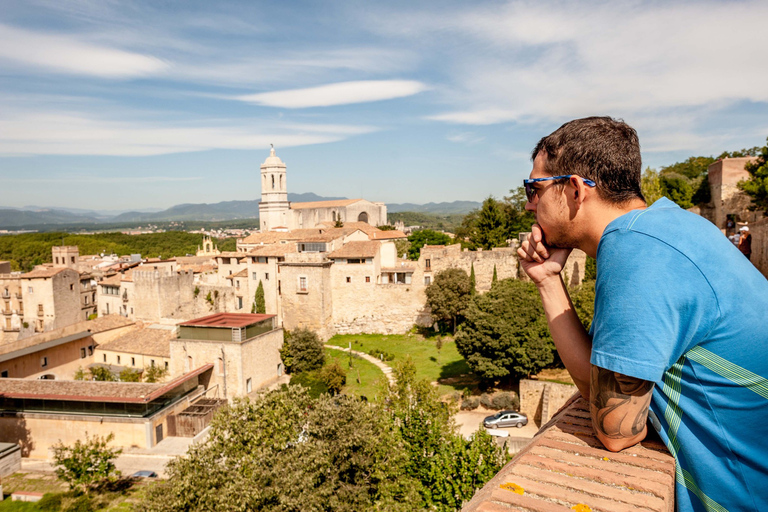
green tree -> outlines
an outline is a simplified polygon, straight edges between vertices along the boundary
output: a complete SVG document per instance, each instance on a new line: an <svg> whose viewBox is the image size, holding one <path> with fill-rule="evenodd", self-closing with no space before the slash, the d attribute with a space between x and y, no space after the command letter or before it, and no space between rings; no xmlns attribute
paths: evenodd
<svg viewBox="0 0 768 512"><path fill-rule="evenodd" d="M518 238L520 232L531 232L531 227L535 222L535 214L525 209L527 202L524 186L521 186L510 191L510 195L505 197L501 205L503 211L506 218L506 239L514 239Z"/></svg>
<svg viewBox="0 0 768 512"><path fill-rule="evenodd" d="M114 481L121 476L114 464L114 460L122 453L122 449L109 448L108 444L114 439L114 433L104 437L96 435L90 438L86 432L84 441L78 440L71 446L65 445L60 441L52 447L56 474L59 479L67 483L70 489L86 493L106 483Z"/></svg>
<svg viewBox="0 0 768 512"><path fill-rule="evenodd" d="M427 509L447 512L459 510L464 502L469 500L477 489L481 487L501 469L506 461L505 448L499 447L485 431L479 431L469 440L465 440L457 431L452 419L453 412L446 403L440 401L436 389L425 379L417 380L415 367L409 357L394 369L395 380L393 384L385 384L384 402L392 415L405 443L408 459L406 470L409 476L419 481L421 495Z"/></svg>
<svg viewBox="0 0 768 512"><path fill-rule="evenodd" d="M450 268L441 271L436 274L433 282L426 288L427 304L430 308L432 316L435 320L448 323L455 334L458 322L464 313L472 295L471 291L470 278L464 270L454 268Z"/></svg>
<svg viewBox="0 0 768 512"><path fill-rule="evenodd" d="M91 380L90 379L90 374L87 373L82 367L78 367L78 368L74 374L73 379L79 381Z"/></svg>
<svg viewBox="0 0 768 512"><path fill-rule="evenodd" d="M470 278L470 293L474 295L476 292L476 278L473 261L471 264L471 270L469 278Z"/></svg>
<svg viewBox="0 0 768 512"><path fill-rule="evenodd" d="M262 281L260 279L255 295L254 302L252 310L253 313L258 313L262 314L266 313L264 289Z"/></svg>
<svg viewBox="0 0 768 512"><path fill-rule="evenodd" d="M119 376L119 380L123 382L141 382L141 373L140 371L125 367L120 373Z"/></svg>
<svg viewBox="0 0 768 512"><path fill-rule="evenodd" d="M490 249L494 247L503 247L507 245L507 221L498 202L492 197L488 197L484 201L482 206L477 215L476 228L474 231L472 241L477 248Z"/></svg>
<svg viewBox="0 0 768 512"><path fill-rule="evenodd" d="M492 286L498 281L497 270L496 266L494 263L493 271L492 282Z"/></svg>
<svg viewBox="0 0 768 512"><path fill-rule="evenodd" d="M118 381L117 377L106 367L102 366L92 366L89 370L91 376L91 380L98 381Z"/></svg>
<svg viewBox="0 0 768 512"><path fill-rule="evenodd" d="M168 374L168 369L157 365L149 365L144 370L144 381L150 383L155 383L160 381L165 378Z"/></svg>
<svg viewBox="0 0 768 512"><path fill-rule="evenodd" d="M396 251L398 257L404 258L407 256L411 243L406 239L398 239L394 240Z"/></svg>
<svg viewBox="0 0 768 512"><path fill-rule="evenodd" d="M692 199L694 190L689 180L684 175L676 173L663 173L660 177L661 184L664 189L665 196L674 202L678 204L681 208L686 209L693 207Z"/></svg>
<svg viewBox="0 0 768 512"><path fill-rule="evenodd" d="M408 258L411 260L418 260L421 249L424 245L448 245L453 243L452 239L447 234L427 229L415 231L410 234L408 238L410 245L408 248Z"/></svg>
<svg viewBox="0 0 768 512"><path fill-rule="evenodd" d="M167 467L168 479L148 488L144 499L137 509L148 512L199 510L234 511L254 510L265 511L353 511L376 510L402 512L421 509L417 482L406 473L407 452L390 416L383 408L352 397L324 395L313 401L302 387L290 386L267 394L254 401L240 400L219 412L212 422L207 441L192 446L186 457L175 458Z"/></svg>
<svg viewBox="0 0 768 512"><path fill-rule="evenodd" d="M550 336L545 317L535 286L531 283L510 279L497 281L496 286L470 303L465 313L465 321L456 338L456 346L472 371L484 379L490 380L523 378L536 373L553 361L554 344Z"/></svg>
<svg viewBox="0 0 768 512"><path fill-rule="evenodd" d="M283 347L280 351L281 357L287 372L293 374L311 371L323 367L325 360L325 352L322 340L311 330L300 328L290 332L285 330Z"/></svg>
<svg viewBox="0 0 768 512"><path fill-rule="evenodd" d="M641 184L641 189L647 205L651 205L660 198L664 196L664 189L661 183L659 172L649 167L642 173Z"/></svg>
<svg viewBox="0 0 768 512"><path fill-rule="evenodd" d="M585 328L589 330L594 314L595 290L596 281L592 280L584 280L580 285L570 292L571 300L574 306L574 309Z"/></svg>
<svg viewBox="0 0 768 512"><path fill-rule="evenodd" d="M346 383L346 372L338 363L334 362L323 367L321 371L322 380L330 393L335 395L340 393Z"/></svg>
<svg viewBox="0 0 768 512"><path fill-rule="evenodd" d="M745 169L750 175L749 179L744 181L739 182L738 186L752 199L752 204L749 209L756 210L768 210L768 137L766 146L762 147L756 155L757 161L746 164Z"/></svg>

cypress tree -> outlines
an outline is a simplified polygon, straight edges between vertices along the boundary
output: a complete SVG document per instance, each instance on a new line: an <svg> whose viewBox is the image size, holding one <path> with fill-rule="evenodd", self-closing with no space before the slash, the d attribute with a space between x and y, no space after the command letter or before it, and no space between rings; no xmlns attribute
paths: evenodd
<svg viewBox="0 0 768 512"><path fill-rule="evenodd" d="M472 261L471 265L470 280L470 292L471 294L475 294L476 290L476 280L474 266Z"/></svg>
<svg viewBox="0 0 768 512"><path fill-rule="evenodd" d="M260 281L255 294L255 300L253 309L255 310L255 313L259 313L263 314L266 313L265 300L264 290L262 281Z"/></svg>
<svg viewBox="0 0 768 512"><path fill-rule="evenodd" d="M494 263L493 272L492 281L492 285L498 281L497 273L497 269L495 264Z"/></svg>

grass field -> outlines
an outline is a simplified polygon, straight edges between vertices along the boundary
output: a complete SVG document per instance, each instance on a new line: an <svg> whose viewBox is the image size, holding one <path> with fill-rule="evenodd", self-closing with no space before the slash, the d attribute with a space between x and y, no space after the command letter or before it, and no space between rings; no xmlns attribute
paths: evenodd
<svg viewBox="0 0 768 512"><path fill-rule="evenodd" d="M427 339L417 335L393 335L362 334L358 335L336 335L326 343L337 346L347 347L352 343L352 349L367 353L375 349L392 354L395 359L384 363L394 368L400 362L410 356L416 368L417 377L439 383L439 390L441 394L463 389L469 385L467 379L462 377L469 373L469 369L464 359L460 356L452 339L444 338L443 346L438 353L435 338Z"/></svg>
<svg viewBox="0 0 768 512"><path fill-rule="evenodd" d="M373 364L361 358L357 357L352 357L352 368L349 367L350 358L348 353L332 349L326 349L327 360L326 364L331 364L336 361L346 372L346 384L343 391L344 394L359 396L363 396L372 401L376 400L380 392L380 386L385 377L381 370Z"/></svg>

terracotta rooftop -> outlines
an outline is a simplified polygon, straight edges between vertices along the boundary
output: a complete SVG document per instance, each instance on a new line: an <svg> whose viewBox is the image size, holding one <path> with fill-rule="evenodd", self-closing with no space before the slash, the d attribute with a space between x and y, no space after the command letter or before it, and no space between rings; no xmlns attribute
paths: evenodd
<svg viewBox="0 0 768 512"><path fill-rule="evenodd" d="M179 323L180 326L207 327L239 328L254 324L275 316L276 315L262 314L232 313L218 313L208 316Z"/></svg>
<svg viewBox="0 0 768 512"><path fill-rule="evenodd" d="M270 256L275 257L284 256L287 254L297 252L297 245L293 242L289 243L276 244L253 247L247 254L250 256L264 256L268 257Z"/></svg>
<svg viewBox="0 0 768 512"><path fill-rule="evenodd" d="M225 251L216 256L217 258L219 257L232 258L232 257L236 258L241 259L246 257L246 253L242 252L234 251Z"/></svg>
<svg viewBox="0 0 768 512"><path fill-rule="evenodd" d="M379 250L380 242L376 241L353 241L346 244L338 250L334 251L328 255L328 259L341 258L371 258L376 256Z"/></svg>
<svg viewBox="0 0 768 512"><path fill-rule="evenodd" d="M660 440L647 439L640 444L616 453L606 450L595 436L592 427L588 403L577 393L537 434L532 441L462 508L462 512L507 512L511 510L543 512L570 512L574 510L616 512L674 512L675 462Z"/></svg>
<svg viewBox="0 0 768 512"><path fill-rule="evenodd" d="M105 278L98 282L99 285L106 286L112 286L119 287L121 282L122 276L118 273Z"/></svg>
<svg viewBox="0 0 768 512"><path fill-rule="evenodd" d="M72 337L76 335L82 335L81 337L122 327L133 325L133 321L118 315L108 315L106 316L101 316L93 320L79 322L68 326L32 336L24 339L0 345L0 355L3 355L41 345L47 344L63 338Z"/></svg>
<svg viewBox="0 0 768 512"><path fill-rule="evenodd" d="M170 340L174 335L174 331L165 329L145 328L130 332L116 339L104 344L99 345L98 349L110 351L145 355L170 358Z"/></svg>
<svg viewBox="0 0 768 512"><path fill-rule="evenodd" d="M319 208L337 207L341 207L348 206L354 203L361 201L363 199L346 199L342 200L331 200L325 201L305 202L301 202L291 203L290 208L298 210L298 209Z"/></svg>
<svg viewBox="0 0 768 512"><path fill-rule="evenodd" d="M77 272L73 270L66 267L62 267L54 268L40 268L30 271L32 272L25 273L20 276L23 279L46 278L52 277L64 271L70 270L75 272Z"/></svg>
<svg viewBox="0 0 768 512"><path fill-rule="evenodd" d="M272 231L256 233L250 235L241 241L241 243L250 244L272 244L284 241L294 241L302 237L320 234L324 228L309 228L307 229L299 229L288 231Z"/></svg>
<svg viewBox="0 0 768 512"><path fill-rule="evenodd" d="M243 278L247 277L248 273L246 268L245 268L236 273L226 276L226 279Z"/></svg>
<svg viewBox="0 0 768 512"><path fill-rule="evenodd" d="M213 364L208 364L166 383L140 383L118 382L78 381L26 379L0 379L0 396L11 398L20 398L93 402L94 401L117 403L149 403L188 380L197 376L213 368Z"/></svg>

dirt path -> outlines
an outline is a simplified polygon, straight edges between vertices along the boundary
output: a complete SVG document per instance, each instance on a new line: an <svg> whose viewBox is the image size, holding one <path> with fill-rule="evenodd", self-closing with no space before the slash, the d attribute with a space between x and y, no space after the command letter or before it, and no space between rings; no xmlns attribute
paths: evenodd
<svg viewBox="0 0 768 512"><path fill-rule="evenodd" d="M352 354L356 355L360 357L377 366L382 371L389 381L390 383L394 383L395 378L394 377L392 368L387 365L380 360L368 354L359 351L351 350ZM346 352L350 352L350 348L345 348L333 345L325 345L326 348L338 350Z"/></svg>

